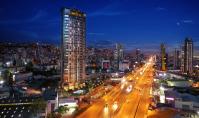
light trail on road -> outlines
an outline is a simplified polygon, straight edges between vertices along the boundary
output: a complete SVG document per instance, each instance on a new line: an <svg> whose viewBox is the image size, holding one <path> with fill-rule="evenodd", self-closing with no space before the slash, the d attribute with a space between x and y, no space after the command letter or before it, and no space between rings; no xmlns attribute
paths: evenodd
<svg viewBox="0 0 199 118"><path fill-rule="evenodd" d="M133 74L129 74L126 78L127 84L126 82L122 83L126 85L119 84L112 89L111 91L101 98L91 105L87 110L80 114L77 118L94 118L92 117L99 118L142 118L146 117L148 109L150 93L150 89L152 82L153 78L154 77L149 75L153 74L153 70L154 72L153 66L153 64L150 60L150 63L146 63L142 68L136 70ZM116 101L118 106L117 110L113 110L113 106ZM128 86L132 86L132 90L128 92L126 92L126 90ZM134 83L129 81L134 80ZM107 107L105 107L106 105L107 103Z"/></svg>

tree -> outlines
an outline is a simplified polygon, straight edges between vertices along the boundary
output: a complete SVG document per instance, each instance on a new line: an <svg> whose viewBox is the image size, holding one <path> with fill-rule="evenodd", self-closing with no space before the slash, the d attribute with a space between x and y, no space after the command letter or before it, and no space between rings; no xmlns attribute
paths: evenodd
<svg viewBox="0 0 199 118"><path fill-rule="evenodd" d="M64 114L65 113L70 110L68 109L70 108L68 108L64 106L60 106L58 109L58 113Z"/></svg>
<svg viewBox="0 0 199 118"><path fill-rule="evenodd" d="M33 70L33 63L31 61L27 63L26 67L26 71L28 71L32 72Z"/></svg>
<svg viewBox="0 0 199 118"><path fill-rule="evenodd" d="M0 75L0 81L3 80L3 79Z"/></svg>
<svg viewBox="0 0 199 118"><path fill-rule="evenodd" d="M48 115L47 113L47 118L61 118L63 116L59 113L49 113Z"/></svg>
<svg viewBox="0 0 199 118"><path fill-rule="evenodd" d="M40 98L38 99L35 100L35 102L34 100L32 105L33 111L33 113L36 115L44 110L45 110L46 106L46 101L45 103L44 99Z"/></svg>
<svg viewBox="0 0 199 118"><path fill-rule="evenodd" d="M14 85L13 75L10 70L6 69L4 72L4 77L3 77L5 82L8 84L11 89L10 92L11 95L14 95L13 83Z"/></svg>
<svg viewBox="0 0 199 118"><path fill-rule="evenodd" d="M6 82L9 83L9 82L12 77L12 72L11 74L10 70L6 69L4 72L4 77L3 77Z"/></svg>

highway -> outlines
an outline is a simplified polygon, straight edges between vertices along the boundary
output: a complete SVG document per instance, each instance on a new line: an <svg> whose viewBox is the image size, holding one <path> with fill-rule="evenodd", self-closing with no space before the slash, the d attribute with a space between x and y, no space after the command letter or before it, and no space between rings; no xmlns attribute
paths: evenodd
<svg viewBox="0 0 199 118"><path fill-rule="evenodd" d="M95 102L85 111L76 117L79 118L130 118L144 118L147 116L148 106L149 104L150 90L153 78L153 70L154 72L153 66L152 57L144 66L136 70L134 73L130 74L124 78L121 82L121 83L114 87L111 91Z"/></svg>

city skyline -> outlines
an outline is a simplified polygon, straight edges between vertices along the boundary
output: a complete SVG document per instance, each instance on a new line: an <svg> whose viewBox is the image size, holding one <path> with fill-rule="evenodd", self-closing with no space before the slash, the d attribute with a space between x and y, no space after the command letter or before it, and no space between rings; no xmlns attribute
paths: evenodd
<svg viewBox="0 0 199 118"><path fill-rule="evenodd" d="M70 1L72 0L65 1L43 1L38 3L33 1L23 1L17 2L12 1L13 5L8 1L1 2L0 14L2 17L0 21L1 41L22 42L45 42L60 45L61 33L61 27L60 10L62 7L77 8L83 11L87 14L87 27L86 40L88 45L99 46L112 46L116 43L122 43L127 50L136 48L152 50L158 50L161 42L165 43L166 47L179 48L185 37L190 37L193 39L195 48L198 49L198 38L199 40L198 31L199 31L198 22L199 17L197 14L199 10L198 6L199 2L195 0L188 1L182 0L179 4L178 0L172 1L173 4L170 4L170 1L162 1L154 0L148 1L144 0L140 1L130 1L126 0L120 1L119 0L113 1L89 1L91 0L83 1ZM16 13L14 9L19 10ZM175 5L179 6L177 9Z"/></svg>

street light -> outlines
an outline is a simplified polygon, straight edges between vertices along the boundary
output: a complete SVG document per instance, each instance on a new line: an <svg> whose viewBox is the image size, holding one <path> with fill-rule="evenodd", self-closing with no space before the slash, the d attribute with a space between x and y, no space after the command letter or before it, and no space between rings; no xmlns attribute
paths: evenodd
<svg viewBox="0 0 199 118"><path fill-rule="evenodd" d="M160 90L164 90L163 91L166 89L162 86L160 86Z"/></svg>
<svg viewBox="0 0 199 118"><path fill-rule="evenodd" d="M116 78L119 74L117 73L115 73Z"/></svg>
<svg viewBox="0 0 199 118"><path fill-rule="evenodd" d="M199 111L197 111L198 116L199 115Z"/></svg>
<svg viewBox="0 0 199 118"><path fill-rule="evenodd" d="M15 81L15 77L17 76L13 75L13 81Z"/></svg>
<svg viewBox="0 0 199 118"><path fill-rule="evenodd" d="M2 80L1 79L0 84L3 84L5 82Z"/></svg>
<svg viewBox="0 0 199 118"><path fill-rule="evenodd" d="M123 83L126 81L124 77L122 80L122 84Z"/></svg>

